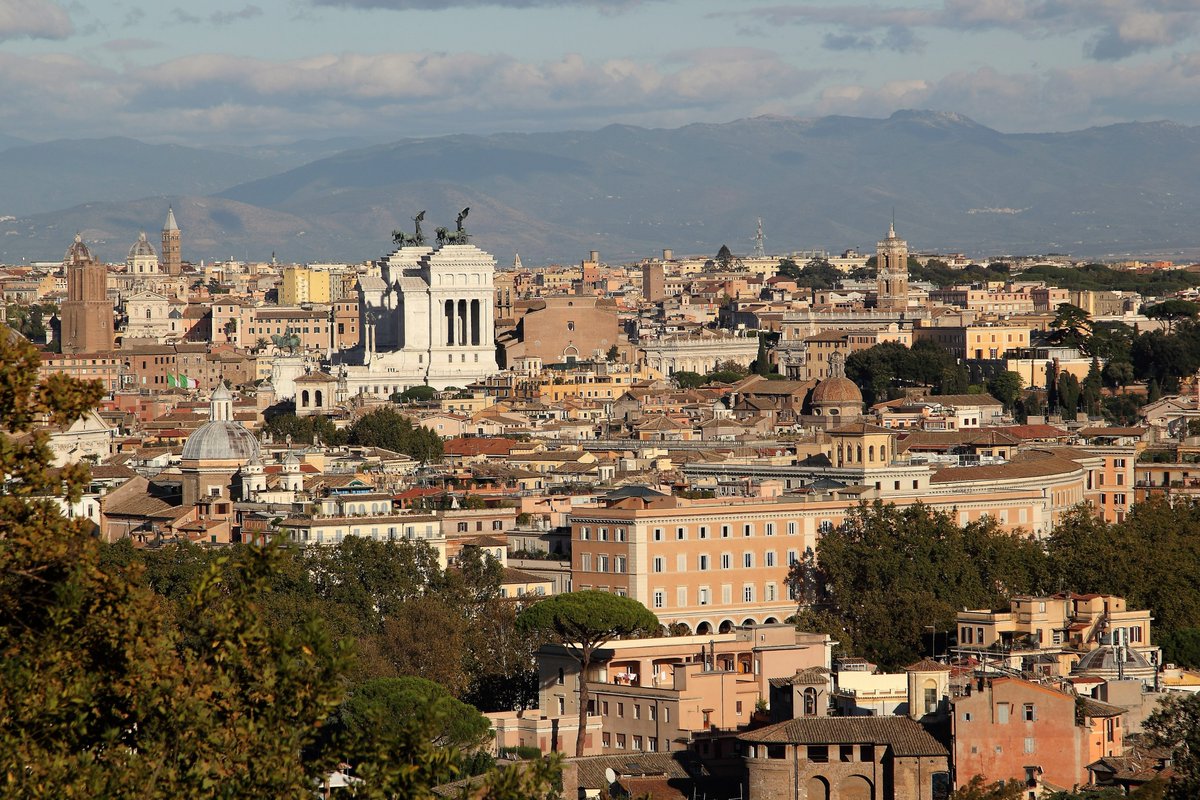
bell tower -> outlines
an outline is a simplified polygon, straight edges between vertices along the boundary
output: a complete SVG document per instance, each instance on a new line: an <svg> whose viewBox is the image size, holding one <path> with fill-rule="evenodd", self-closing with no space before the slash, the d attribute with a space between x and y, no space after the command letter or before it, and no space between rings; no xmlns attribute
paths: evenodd
<svg viewBox="0 0 1200 800"><path fill-rule="evenodd" d="M905 311L908 305L908 244L895 234L894 219L889 228L887 238L877 243L877 301L876 306L879 310L894 311Z"/></svg>
<svg viewBox="0 0 1200 800"><path fill-rule="evenodd" d="M181 233L171 207L169 207L167 216L162 233L162 259L164 271L170 275L179 275L182 269L181 254Z"/></svg>

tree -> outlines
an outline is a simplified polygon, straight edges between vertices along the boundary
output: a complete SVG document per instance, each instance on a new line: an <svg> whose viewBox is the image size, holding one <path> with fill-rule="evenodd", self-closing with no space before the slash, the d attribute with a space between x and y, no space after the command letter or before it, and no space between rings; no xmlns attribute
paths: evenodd
<svg viewBox="0 0 1200 800"><path fill-rule="evenodd" d="M434 461L441 458L443 451L442 438L427 428L414 425L410 419L393 408L384 407L359 417L348 429L347 441L352 444L383 448L408 455L422 462Z"/></svg>
<svg viewBox="0 0 1200 800"><path fill-rule="evenodd" d="M673 380L680 389L694 389L702 386L705 382L705 377L693 371L677 371L671 376Z"/></svg>
<svg viewBox="0 0 1200 800"><path fill-rule="evenodd" d="M1056 390L1056 395L1059 401L1058 408L1064 420L1072 421L1076 419L1080 401L1081 391L1079 380L1073 374L1063 371L1058 376Z"/></svg>
<svg viewBox="0 0 1200 800"><path fill-rule="evenodd" d="M290 436L294 444L313 444L318 437L323 444L338 445L344 443L346 436L345 432L338 429L330 417L323 415L312 415L300 417L289 411L265 414L265 428L274 441L283 442Z"/></svg>
<svg viewBox="0 0 1200 800"><path fill-rule="evenodd" d="M1144 315L1152 319L1160 319L1167 322L1168 330L1173 330L1177 322L1184 320L1196 320L1200 313L1200 305L1194 302L1178 299L1171 299L1144 309Z"/></svg>
<svg viewBox="0 0 1200 800"><path fill-rule="evenodd" d="M722 270L729 270L735 267L735 260L733 255L728 246L723 244L719 249L715 259L716 266Z"/></svg>
<svg viewBox="0 0 1200 800"><path fill-rule="evenodd" d="M1099 363L1096 357L1093 357L1088 373L1081 385L1081 398L1085 413L1090 417L1097 417L1101 416L1103 383Z"/></svg>
<svg viewBox="0 0 1200 800"><path fill-rule="evenodd" d="M1200 797L1200 696L1192 693L1169 693L1160 703L1158 707L1144 723L1144 728L1156 746L1171 748L1173 755L1172 764L1175 774L1167 790L1166 797L1181 800Z"/></svg>
<svg viewBox="0 0 1200 800"><path fill-rule="evenodd" d="M814 257L807 262L803 268L799 267L793 259L784 259L780 261L778 273L795 281L799 287L815 289L830 289L838 286L843 277L842 273L830 264L826 258Z"/></svg>
<svg viewBox="0 0 1200 800"><path fill-rule="evenodd" d="M611 345L606 353L606 360L610 362L616 362L619 358L620 352L617 344Z"/></svg>
<svg viewBox="0 0 1200 800"><path fill-rule="evenodd" d="M981 775L975 775L965 784L954 790L950 796L950 800L1019 800L1023 795L1023 786L1019 781L1013 780L1006 781L1002 780L987 784Z"/></svg>
<svg viewBox="0 0 1200 800"><path fill-rule="evenodd" d="M998 374L987 382L987 389L988 393L1003 403L1006 410L1012 411L1020 395L1023 384L1023 380L1019 373L1011 371L1006 371Z"/></svg>
<svg viewBox="0 0 1200 800"><path fill-rule="evenodd" d="M758 338L758 348L756 358L753 365L753 369L756 374L762 376L768 376L773 370L770 361L767 340L765 335L760 334Z"/></svg>
<svg viewBox="0 0 1200 800"><path fill-rule="evenodd" d="M87 470L73 466L52 472L44 433L17 440L43 412L62 424L72 422L98 402L100 386L54 375L37 386L37 353L27 343L9 340L0 327L0 418L5 426L0 441L0 591L0 793L12 797L158 798L213 795L216 786L227 796L298 796L308 792L327 759L320 753L302 759L321 722L341 698L337 674L344 658L317 620L286 629L268 625L261 604L277 554L276 548L246 548L214 559L176 613L146 585L140 563L101 559L101 545L79 521L64 519L51 497L78 501Z"/></svg>
<svg viewBox="0 0 1200 800"><path fill-rule="evenodd" d="M356 686L333 714L334 724L356 736L408 740L418 738L437 746L470 751L478 748L487 740L491 726L489 720L473 707L454 698L438 682L412 675L396 678L381 678L368 680Z"/></svg>
<svg viewBox="0 0 1200 800"><path fill-rule="evenodd" d="M432 387L424 385L420 385L410 387L392 396L393 401L403 403L408 403L429 402L437 398L438 392Z"/></svg>
<svg viewBox="0 0 1200 800"><path fill-rule="evenodd" d="M656 630L659 624L656 616L637 600L594 589L557 595L536 603L522 611L517 621L519 631L540 636L564 647L580 664L579 687L579 724L576 746L576 756L583 755L586 731L589 694L587 678L596 650L615 638L648 633Z"/></svg>
<svg viewBox="0 0 1200 800"><path fill-rule="evenodd" d="M1163 650L1164 661L1192 668L1200 667L1200 628L1190 627L1175 630L1159 636L1159 643Z"/></svg>
<svg viewBox="0 0 1200 800"><path fill-rule="evenodd" d="M1133 366L1130 362L1110 360L1104 367L1101 373L1104 385L1111 389L1122 388L1129 385L1135 378Z"/></svg>
<svg viewBox="0 0 1200 800"><path fill-rule="evenodd" d="M1055 319L1050 323L1050 342L1056 346L1073 347L1085 353L1090 353L1090 340L1092 333L1092 323L1089 314L1080 307L1067 303L1062 303L1057 307Z"/></svg>

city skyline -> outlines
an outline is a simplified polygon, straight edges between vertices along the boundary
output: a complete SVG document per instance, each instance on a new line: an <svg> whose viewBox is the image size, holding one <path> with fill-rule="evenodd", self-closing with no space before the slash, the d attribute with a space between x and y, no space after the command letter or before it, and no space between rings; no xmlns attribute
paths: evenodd
<svg viewBox="0 0 1200 800"><path fill-rule="evenodd" d="M1200 10L1164 0L1041 3L897 2L878 4L757 3L732 9L720 2L671 0L559 2L548 0L234 0L204 9L119 2L94 7L48 0L10 0L0 7L0 82L10 100L0 118L0 132L32 140L109 135L194 144L273 142L312 137L362 136L378 141L448 133L593 128L612 122L658 127L759 115L816 116L830 113L881 116L906 107L958 112L1003 131L1063 130L1135 120L1169 119L1184 124L1200 124L1197 34Z"/></svg>

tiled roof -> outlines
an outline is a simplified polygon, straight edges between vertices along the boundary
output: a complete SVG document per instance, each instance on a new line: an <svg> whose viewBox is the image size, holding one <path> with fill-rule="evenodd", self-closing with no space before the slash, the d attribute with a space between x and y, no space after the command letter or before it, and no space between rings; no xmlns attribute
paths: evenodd
<svg viewBox="0 0 1200 800"><path fill-rule="evenodd" d="M608 788L610 784L606 776L606 769L612 769L619 781L621 778L658 776L679 779L685 779L690 777L689 771L697 768L688 752L675 753L645 753L638 755L606 755L569 759L569 763L577 767L579 784L583 788Z"/></svg>
<svg viewBox="0 0 1200 800"><path fill-rule="evenodd" d="M741 734L737 737L743 741L759 743L810 744L874 744L890 747L894 756L947 756L947 749L917 723L906 717L812 717L794 719Z"/></svg>
<svg viewBox="0 0 1200 800"><path fill-rule="evenodd" d="M952 671L951 667L944 664L939 663L928 658L924 658L919 661L904 668L908 672L927 672Z"/></svg>
<svg viewBox="0 0 1200 800"><path fill-rule="evenodd" d="M1055 457L1042 458L1009 462L1005 464L967 467L950 467L936 471L931 478L931 483L947 483L963 481L999 480L1027 478L1069 473L1080 469L1079 465L1073 461Z"/></svg>
<svg viewBox="0 0 1200 800"><path fill-rule="evenodd" d="M1077 698L1077 706L1081 714L1086 717L1114 717L1126 713L1126 709L1089 698L1081 696Z"/></svg>
<svg viewBox="0 0 1200 800"><path fill-rule="evenodd" d="M770 685L779 688L798 684L803 685L814 685L827 683L830 674L829 670L823 667L811 667L806 669L798 670L794 675L778 678L773 678L769 680Z"/></svg>

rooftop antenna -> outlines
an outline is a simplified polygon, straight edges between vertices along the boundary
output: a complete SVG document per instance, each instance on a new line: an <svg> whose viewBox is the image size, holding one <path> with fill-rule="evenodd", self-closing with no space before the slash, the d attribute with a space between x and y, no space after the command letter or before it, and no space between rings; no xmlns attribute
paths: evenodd
<svg viewBox="0 0 1200 800"><path fill-rule="evenodd" d="M757 222L757 227L755 239L755 244L753 252L753 257L758 258L765 258L765 253L764 242L765 238L763 230L762 220L758 217Z"/></svg>

